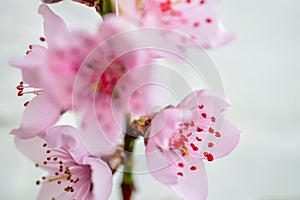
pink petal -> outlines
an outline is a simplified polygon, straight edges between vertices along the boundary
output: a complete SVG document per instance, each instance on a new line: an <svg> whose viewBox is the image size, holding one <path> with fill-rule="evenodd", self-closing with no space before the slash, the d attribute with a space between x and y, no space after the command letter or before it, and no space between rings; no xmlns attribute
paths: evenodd
<svg viewBox="0 0 300 200"><path fill-rule="evenodd" d="M30 138L38 135L42 132L47 128L54 124L59 118L61 110L61 109L48 100L48 96L44 93L40 94L31 101L25 109L21 123L20 127L16 129L13 129L10 133L18 136L21 138Z"/></svg>
<svg viewBox="0 0 300 200"><path fill-rule="evenodd" d="M165 184L173 184L177 183L177 178L175 169L172 164L173 161L172 156L170 151L168 150L161 151L155 143L154 141L149 140L149 141L146 148L146 154L147 166L151 174L159 181Z"/></svg>
<svg viewBox="0 0 300 200"><path fill-rule="evenodd" d="M92 173L91 176L92 181L94 190L93 188L92 192L93 196L92 200L104 199L102 200L108 199L111 193L112 189L112 174L110 169L105 162L97 158L85 157L82 164L86 164L90 165Z"/></svg>
<svg viewBox="0 0 300 200"><path fill-rule="evenodd" d="M229 121L225 119L219 119L220 122L223 122L221 131L220 132L221 136L217 141L214 147L211 152L212 154L215 158L219 158L223 157L232 152L239 143L240 139L241 131L233 124Z"/></svg>
<svg viewBox="0 0 300 200"><path fill-rule="evenodd" d="M20 68L22 71L23 76L23 80L28 84L33 87L40 88L44 88L45 86L45 82L43 78L43 74L42 70L47 70L47 68L45 65L46 61L47 63L47 57L46 59L47 53L47 49L41 46L37 45L32 45L32 49L30 53L20 59L14 59L10 61L10 64L15 67Z"/></svg>
<svg viewBox="0 0 300 200"><path fill-rule="evenodd" d="M223 111L230 105L229 101L214 94L210 93L210 91L208 90L197 90L192 93L183 99L177 106L179 108L192 109L199 106L203 105L203 110L204 110L210 115L218 114Z"/></svg>
<svg viewBox="0 0 300 200"><path fill-rule="evenodd" d="M191 47L191 43L184 43L192 39L193 41L204 48L211 48L219 46L229 41L233 38L232 34L228 33L214 11L214 7L217 2L206 1L202 4L197 1L191 1L191 3L187 3L186 1L182 1L180 4L174 5L173 9L179 13L179 15L172 15L164 14L164 20L168 22L165 26L170 29L172 29L180 32L187 37L191 38L184 40L182 36L178 35L177 38L177 42L183 47Z"/></svg>
<svg viewBox="0 0 300 200"><path fill-rule="evenodd" d="M206 172L205 167L201 159L192 157L193 156L187 156L183 158L185 162L181 162L183 167L177 167L177 173L179 173L178 178L178 183L174 185L169 185L170 188L182 198L186 200L205 200L207 196L208 190L208 185L207 176Z"/></svg>
<svg viewBox="0 0 300 200"><path fill-rule="evenodd" d="M201 45L205 48L212 48L217 47L230 41L233 37L231 34L226 31L223 25L215 13L210 10L201 10L191 9L184 13L188 14L185 17L188 19L192 19L191 16L197 16L195 21L191 21L181 28L188 28L188 26L193 28L191 30L190 35L197 43ZM193 27L193 22L194 23L200 23L199 27ZM212 21L208 23L207 20L208 20Z"/></svg>
<svg viewBox="0 0 300 200"><path fill-rule="evenodd" d="M96 103L95 108L91 106L86 110L86 114L83 116L81 129L80 132L80 136L87 149L91 154L96 156L103 155L108 155L116 151L118 142L120 138L122 133L125 129L125 120L126 116L124 112L120 109L116 108L112 108L112 105L105 100Z"/></svg>
<svg viewBox="0 0 300 200"><path fill-rule="evenodd" d="M22 139L16 136L14 139L15 144L18 150L24 154L24 155L35 163L41 163L45 158L45 150L43 147L43 143L44 145L45 141L39 137L37 137L26 139Z"/></svg>
<svg viewBox="0 0 300 200"><path fill-rule="evenodd" d="M66 37L68 33L68 30L63 20L58 16L51 10L49 8L46 4L43 4L39 7L38 12L43 16L44 20L44 31L49 47L55 46L56 47L63 47L66 42Z"/></svg>
<svg viewBox="0 0 300 200"><path fill-rule="evenodd" d="M83 156L89 155L87 151L81 142L78 132L74 127L66 125L61 125L59 126L52 127L48 129L47 129L45 133L42 136L47 143L50 148L62 148L70 153L74 159L78 162L82 161Z"/></svg>
<svg viewBox="0 0 300 200"><path fill-rule="evenodd" d="M47 49L39 45L32 45L32 50L26 55L23 58L19 59L12 59L10 62L11 65L18 68L22 69L26 69L39 67L42 66L43 62L45 62L45 60L44 60L47 53Z"/></svg>
<svg viewBox="0 0 300 200"><path fill-rule="evenodd" d="M126 108L133 118L149 114L154 111L152 109L156 107L161 107L167 104L167 97L165 93L165 89L161 85L155 83L162 83L162 81L158 80L157 73L160 72L159 69L152 64L144 64L141 66L137 65L134 69L132 69L127 72L121 77L116 86L116 90L119 91L121 100ZM167 82L166 77L160 77ZM147 76L144 75L147 74Z"/></svg>
<svg viewBox="0 0 300 200"><path fill-rule="evenodd" d="M60 184L58 184L54 182L46 182L46 181L42 183L42 184L37 197L37 200L41 200L52 199L52 198L62 200L69 200L75 198L74 193L64 191L64 188L68 186L69 186L69 182L65 181L64 181ZM89 190L89 185L88 188L85 190Z"/></svg>

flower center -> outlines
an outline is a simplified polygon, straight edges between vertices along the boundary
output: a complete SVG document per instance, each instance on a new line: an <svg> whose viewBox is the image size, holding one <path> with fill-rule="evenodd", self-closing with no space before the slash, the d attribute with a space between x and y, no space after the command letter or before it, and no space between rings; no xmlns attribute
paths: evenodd
<svg viewBox="0 0 300 200"><path fill-rule="evenodd" d="M36 164L36 168L40 166L43 168L49 169L50 173L48 177L42 176L41 180L37 180L36 183L38 185L42 182L61 185L63 190L61 191L64 192L78 194L76 191L76 188L83 183L87 183L87 184L91 185L90 178L91 170L89 166L85 165L80 165L74 161L70 154L62 149L46 149L46 159L42 163ZM47 143L43 143L43 147L47 147ZM79 181L82 183L78 185ZM80 188L79 191L80 193Z"/></svg>
<svg viewBox="0 0 300 200"><path fill-rule="evenodd" d="M105 94L113 97L114 98L118 97L118 94L116 90L115 91L115 86L121 77L126 73L126 69L123 65L118 62L117 63L113 63L110 67L106 69L99 79L99 76L93 76L90 80L90 89L94 92L101 94Z"/></svg>
<svg viewBox="0 0 300 200"><path fill-rule="evenodd" d="M215 116L208 116L204 109L204 105L199 105L192 110L195 112L195 117L199 119L193 120L180 124L178 130L169 141L169 148L179 151L182 156L188 156L192 154L200 155L202 154L209 161L215 160L214 159L213 155L210 153L215 145L217 139L221 137L221 131L216 131L214 127L214 123L216 123L217 119ZM202 126L196 122L205 122ZM210 126L204 125L208 123L210 124Z"/></svg>

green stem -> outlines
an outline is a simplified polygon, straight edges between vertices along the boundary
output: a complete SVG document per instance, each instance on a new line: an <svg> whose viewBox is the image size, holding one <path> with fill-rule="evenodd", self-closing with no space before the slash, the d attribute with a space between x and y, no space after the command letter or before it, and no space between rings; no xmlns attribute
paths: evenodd
<svg viewBox="0 0 300 200"><path fill-rule="evenodd" d="M98 13L102 16L108 13L114 12L113 11L113 7L112 9L111 1L109 0L95 0L95 6Z"/></svg>
<svg viewBox="0 0 300 200"><path fill-rule="evenodd" d="M132 174L133 166L133 154L135 142L138 136L136 133L136 132L130 124L128 124L127 127L126 134L124 140L124 151L126 158L125 156L124 166L123 179L121 187L122 188L123 200L130 200L131 198L131 196L135 188L134 185L133 172Z"/></svg>

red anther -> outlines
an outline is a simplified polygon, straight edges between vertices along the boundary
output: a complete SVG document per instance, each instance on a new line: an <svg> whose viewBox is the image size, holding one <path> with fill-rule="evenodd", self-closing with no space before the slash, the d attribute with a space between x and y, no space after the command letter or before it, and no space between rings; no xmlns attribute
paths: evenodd
<svg viewBox="0 0 300 200"><path fill-rule="evenodd" d="M192 143L190 145L194 151L198 151L198 147L196 146Z"/></svg>
<svg viewBox="0 0 300 200"><path fill-rule="evenodd" d="M32 49L32 45L29 45L29 49Z"/></svg>
<svg viewBox="0 0 300 200"><path fill-rule="evenodd" d="M178 163L178 166L182 168L184 167L184 164L182 163Z"/></svg>
<svg viewBox="0 0 300 200"><path fill-rule="evenodd" d="M198 105L199 109L203 109L204 107L204 105L199 105L199 107Z"/></svg>
<svg viewBox="0 0 300 200"><path fill-rule="evenodd" d="M191 3L191 0L186 0L187 3Z"/></svg>
<svg viewBox="0 0 300 200"><path fill-rule="evenodd" d="M179 176L183 176L183 173L182 172L178 172L177 175Z"/></svg>
<svg viewBox="0 0 300 200"><path fill-rule="evenodd" d="M208 145L209 148L211 148L215 145L211 142L209 142Z"/></svg>
<svg viewBox="0 0 300 200"><path fill-rule="evenodd" d="M196 140L200 142L201 140L202 142L202 139L198 137L196 137Z"/></svg>
<svg viewBox="0 0 300 200"><path fill-rule="evenodd" d="M210 133L214 133L214 129L211 127L210 126L208 130Z"/></svg>
<svg viewBox="0 0 300 200"><path fill-rule="evenodd" d="M17 86L16 89L22 91L24 88L25 87L21 84Z"/></svg>
<svg viewBox="0 0 300 200"><path fill-rule="evenodd" d="M208 153L204 156L206 157L208 161L213 161L214 159L213 155L210 153Z"/></svg>
<svg viewBox="0 0 300 200"><path fill-rule="evenodd" d="M207 23L211 23L212 21L212 19L211 18L207 18L206 21Z"/></svg>
<svg viewBox="0 0 300 200"><path fill-rule="evenodd" d="M188 138L183 135L180 135L180 139L186 142L188 142Z"/></svg>
<svg viewBox="0 0 300 200"><path fill-rule="evenodd" d="M199 128L201 127L197 127L197 132L201 132L205 129Z"/></svg>
<svg viewBox="0 0 300 200"><path fill-rule="evenodd" d="M28 55L31 51L32 50L28 50L27 52L26 50L26 55Z"/></svg>
<svg viewBox="0 0 300 200"><path fill-rule="evenodd" d="M180 134L183 134L183 130L181 128L179 131Z"/></svg>
<svg viewBox="0 0 300 200"><path fill-rule="evenodd" d="M202 113L201 115L204 119L205 118L207 117L206 113Z"/></svg>
<svg viewBox="0 0 300 200"><path fill-rule="evenodd" d="M29 101L28 101L24 103L24 107L27 107L29 103Z"/></svg>
<svg viewBox="0 0 300 200"><path fill-rule="evenodd" d="M201 4L203 5L205 2L205 0L201 0L200 3Z"/></svg>
<svg viewBox="0 0 300 200"><path fill-rule="evenodd" d="M21 91L20 91L16 94L19 96L23 96L23 92Z"/></svg>
<svg viewBox="0 0 300 200"><path fill-rule="evenodd" d="M221 133L216 131L215 134L216 137L221 137Z"/></svg>
<svg viewBox="0 0 300 200"><path fill-rule="evenodd" d="M187 122L185 122L184 125L185 127L189 127L190 124Z"/></svg>
<svg viewBox="0 0 300 200"><path fill-rule="evenodd" d="M195 125L194 121L191 121L190 123L190 127L191 125L192 127Z"/></svg>
<svg viewBox="0 0 300 200"><path fill-rule="evenodd" d="M198 27L199 26L199 22L195 22L193 25L194 27Z"/></svg>
<svg viewBox="0 0 300 200"><path fill-rule="evenodd" d="M196 166L192 166L191 165L190 170L194 170L193 171L197 169L197 167Z"/></svg>
<svg viewBox="0 0 300 200"><path fill-rule="evenodd" d="M192 134L192 132L191 132L187 134L187 137L190 137Z"/></svg>
<svg viewBox="0 0 300 200"><path fill-rule="evenodd" d="M45 37L41 37L39 38L41 42L43 42L47 39L43 38Z"/></svg>
<svg viewBox="0 0 300 200"><path fill-rule="evenodd" d="M216 117L211 117L211 121L214 122L216 122Z"/></svg>

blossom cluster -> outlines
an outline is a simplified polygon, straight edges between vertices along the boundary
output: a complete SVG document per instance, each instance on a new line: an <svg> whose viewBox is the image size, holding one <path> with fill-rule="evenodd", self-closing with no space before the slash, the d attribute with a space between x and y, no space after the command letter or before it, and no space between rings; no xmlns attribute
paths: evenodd
<svg viewBox="0 0 300 200"><path fill-rule="evenodd" d="M34 162L36 166L48 171L48 175L40 178L36 183L41 186L37 199L56 199L101 200L109 198L112 188L112 178L115 171L122 164L132 170L129 164L132 140L125 135L132 137L144 137L146 148L145 152L148 169L154 178L170 187L180 197L187 200L206 199L208 191L207 177L203 161L209 161L226 156L238 145L240 137L240 130L224 117L224 112L229 105L229 101L206 89L196 90L183 99L177 106L167 106L156 112L150 110L160 100L167 101L159 92L155 84L139 89L142 83L155 83L154 69L158 66L154 64L158 58L168 58L166 54L147 49L137 50L145 41L158 40L156 36L150 34L145 37L139 29L155 28L160 30L160 44L176 51L184 51L189 48L199 47L206 49L217 47L230 41L234 36L227 32L214 10L219 0L186 0L182 1L162 0L101 1L83 0L75 0L88 6L95 6L103 18L96 33L91 33L84 30L70 31L63 20L44 3L40 6L38 12L44 19L44 36L39 39L47 45L31 45L23 58L13 59L11 65L22 70L23 80L17 85L18 95L26 98L24 113L19 127L11 131L15 138L15 144L20 151ZM56 124L66 112L76 113L80 125L76 127ZM60 2L45 0L46 4ZM116 157L119 164L112 162ZM129 170L125 173L135 173Z"/></svg>

